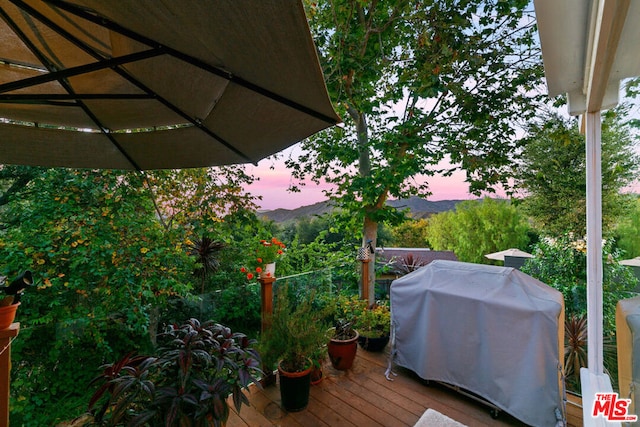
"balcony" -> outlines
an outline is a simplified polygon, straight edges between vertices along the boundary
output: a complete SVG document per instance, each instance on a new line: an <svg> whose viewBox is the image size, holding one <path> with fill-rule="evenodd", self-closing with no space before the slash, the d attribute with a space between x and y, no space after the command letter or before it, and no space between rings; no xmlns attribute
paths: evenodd
<svg viewBox="0 0 640 427"><path fill-rule="evenodd" d="M283 426L413 426L427 409L431 408L469 427L520 426L524 424L505 413L500 413L497 419L493 419L487 406L448 388L434 383L427 384L409 371L400 368L394 369L398 374L394 381L388 381L384 375L387 366L388 348L386 353L371 353L359 349L357 357L351 370L345 372L334 370L327 361L324 368L324 380L318 385L312 386L309 404L304 411L289 413L281 409L279 389L274 385L261 390L252 386L249 398L251 407L243 406L239 415L233 410L226 427ZM569 426L577 427L582 425L582 408L570 402L567 406Z"/></svg>

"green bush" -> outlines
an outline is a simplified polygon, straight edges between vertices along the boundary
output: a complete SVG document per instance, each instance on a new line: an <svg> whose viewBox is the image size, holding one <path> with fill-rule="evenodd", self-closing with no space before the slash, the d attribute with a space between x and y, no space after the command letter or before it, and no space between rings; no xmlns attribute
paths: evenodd
<svg viewBox="0 0 640 427"><path fill-rule="evenodd" d="M586 290L587 286L586 255L586 243L582 240L576 240L567 235L556 239L542 238L534 248L534 257L528 260L522 270L564 294L566 317L573 316L579 317L586 314L587 308ZM619 264L622 252L613 249L613 241L608 239L603 246L603 303L604 331L605 335L615 335L615 310L617 302L621 299L628 298L633 295L631 291L637 286L638 281L629 268Z"/></svg>
<svg viewBox="0 0 640 427"><path fill-rule="evenodd" d="M534 258L528 260L522 270L563 293L565 304L565 376L568 389L580 393L579 368L586 366L587 354L587 324L586 319L587 305L586 243L581 240L575 240L568 236L564 236L558 239L541 239L535 247ZM614 390L617 386L617 358L615 342L615 312L617 301L632 296L631 290L637 286L637 280L628 267L619 264L620 251L613 249L613 241L609 240L603 245L603 335L604 367L609 373Z"/></svg>

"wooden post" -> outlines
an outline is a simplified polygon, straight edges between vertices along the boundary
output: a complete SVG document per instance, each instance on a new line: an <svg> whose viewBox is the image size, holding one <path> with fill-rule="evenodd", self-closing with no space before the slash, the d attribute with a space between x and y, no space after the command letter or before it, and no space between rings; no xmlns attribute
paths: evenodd
<svg viewBox="0 0 640 427"><path fill-rule="evenodd" d="M270 321L273 311L273 284L277 279L274 277L267 277L265 278L259 278L258 280L261 286L261 331L263 332L270 327Z"/></svg>
<svg viewBox="0 0 640 427"><path fill-rule="evenodd" d="M0 331L0 415L0 427L8 427L9 423L9 398L10 382L11 360L11 340L18 335L20 327L20 323L13 323L9 328Z"/></svg>
<svg viewBox="0 0 640 427"><path fill-rule="evenodd" d="M368 268L369 260L367 259L361 260L362 264L361 272L362 282L362 292L361 299L369 301L369 266Z"/></svg>

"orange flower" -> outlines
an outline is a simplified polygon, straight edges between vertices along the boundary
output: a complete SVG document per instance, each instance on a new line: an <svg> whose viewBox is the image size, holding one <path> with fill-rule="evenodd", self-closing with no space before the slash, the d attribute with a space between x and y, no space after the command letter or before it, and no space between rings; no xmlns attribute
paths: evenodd
<svg viewBox="0 0 640 427"><path fill-rule="evenodd" d="M247 271L248 270L244 267L241 267L240 271L243 273L246 273Z"/></svg>
<svg viewBox="0 0 640 427"><path fill-rule="evenodd" d="M257 273L261 273L263 271L261 267L256 267L256 271Z"/></svg>
<svg viewBox="0 0 640 427"><path fill-rule="evenodd" d="M254 275L252 273L248 273L247 275L247 279L250 280L254 278Z"/></svg>

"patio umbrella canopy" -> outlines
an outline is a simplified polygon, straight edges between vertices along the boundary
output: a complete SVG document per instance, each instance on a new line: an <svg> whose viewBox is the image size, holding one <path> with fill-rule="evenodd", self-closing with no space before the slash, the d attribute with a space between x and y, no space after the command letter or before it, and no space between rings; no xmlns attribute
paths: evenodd
<svg viewBox="0 0 640 427"><path fill-rule="evenodd" d="M174 1L140 0L105 1L101 0L0 0L0 164L10 164L143 170L148 169L181 168L256 162L340 121L330 103L303 7L299 1L269 0L246 2L191 0Z"/></svg>
<svg viewBox="0 0 640 427"><path fill-rule="evenodd" d="M528 258L532 258L533 256L526 252L513 248L485 255L485 257L489 259L496 260L505 261L505 257L513 257Z"/></svg>
<svg viewBox="0 0 640 427"><path fill-rule="evenodd" d="M635 257L635 258L624 260L619 261L619 264L629 266L636 267L640 267L640 257Z"/></svg>

